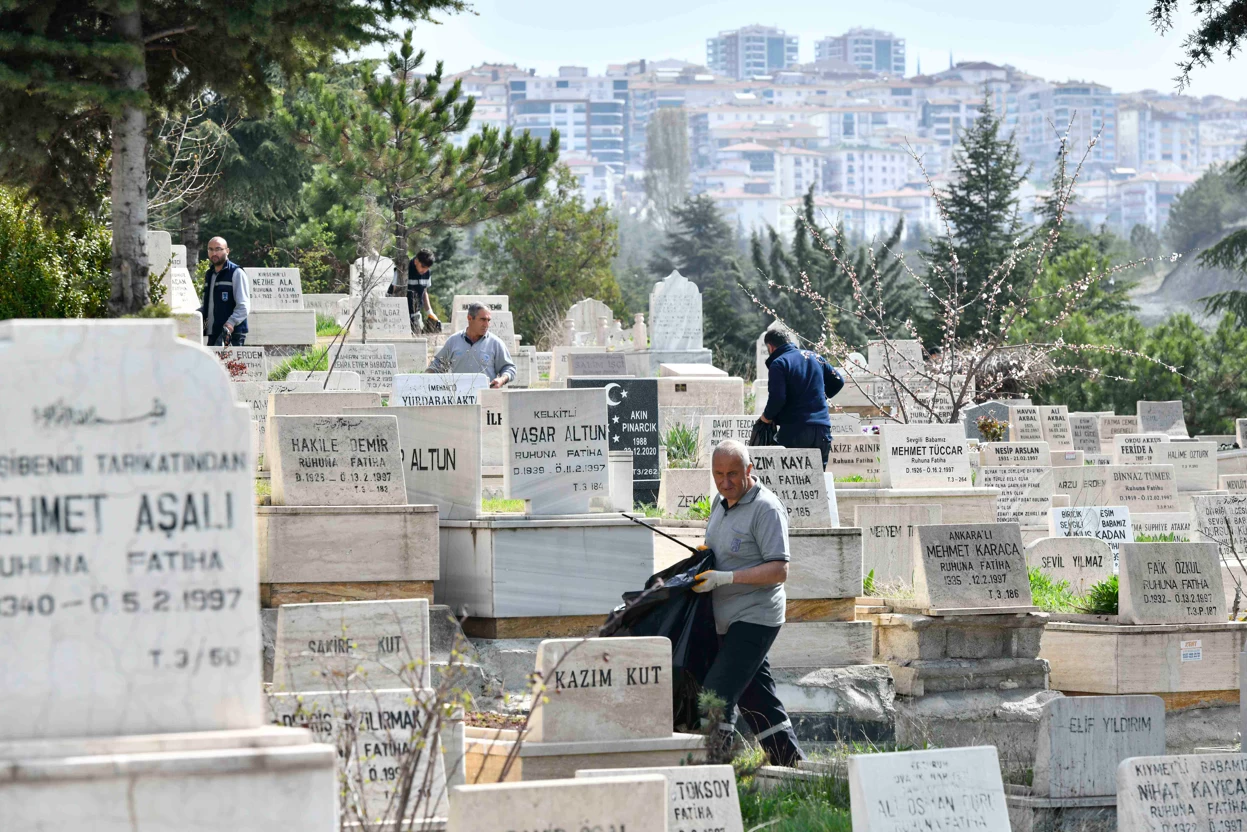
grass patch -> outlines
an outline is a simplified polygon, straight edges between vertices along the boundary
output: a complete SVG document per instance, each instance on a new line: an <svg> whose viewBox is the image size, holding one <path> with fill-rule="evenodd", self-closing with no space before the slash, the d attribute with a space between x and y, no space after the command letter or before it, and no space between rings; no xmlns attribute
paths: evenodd
<svg viewBox="0 0 1247 832"><path fill-rule="evenodd" d="M482 500L482 510L487 513L524 513L525 507L525 500L519 499L487 498Z"/></svg>
<svg viewBox="0 0 1247 832"><path fill-rule="evenodd" d="M663 445L667 448L667 468L694 468L697 464L697 431L679 423L670 426L662 440Z"/></svg>
<svg viewBox="0 0 1247 832"><path fill-rule="evenodd" d="M1091 586L1085 596L1080 599L1079 611L1090 614L1105 615L1118 615L1119 587L1118 575L1111 575L1106 579Z"/></svg>
<svg viewBox="0 0 1247 832"><path fill-rule="evenodd" d="M318 336L334 336L342 333L343 329L334 317L318 313L316 315L316 332Z"/></svg>
<svg viewBox="0 0 1247 832"><path fill-rule="evenodd" d="M665 516L663 510L654 504L646 503L635 503L633 509L632 513L647 518L661 518Z"/></svg>
<svg viewBox="0 0 1247 832"><path fill-rule="evenodd" d="M1153 534L1137 534L1134 539L1134 542L1139 543L1162 542L1185 542L1187 539L1174 533Z"/></svg>
<svg viewBox="0 0 1247 832"><path fill-rule="evenodd" d="M1077 612L1079 599L1071 589L1068 581L1054 579L1036 567L1030 567L1028 574L1033 604L1045 612Z"/></svg>
<svg viewBox="0 0 1247 832"><path fill-rule="evenodd" d="M833 482L840 483L854 483L875 482L879 482L879 478L867 478L859 474L854 474L841 477L835 477Z"/></svg>
<svg viewBox="0 0 1247 832"><path fill-rule="evenodd" d="M299 353L288 357L271 369L268 377L270 381L285 381L292 370L297 371L325 371L329 370L328 353L328 346Z"/></svg>
<svg viewBox="0 0 1247 832"><path fill-rule="evenodd" d="M709 519L713 505L713 501L711 497L702 497L695 502L688 512L690 519L706 521Z"/></svg>
<svg viewBox="0 0 1247 832"><path fill-rule="evenodd" d="M255 495L258 497L271 497L271 480L268 478L263 478L257 477L255 480Z"/></svg>

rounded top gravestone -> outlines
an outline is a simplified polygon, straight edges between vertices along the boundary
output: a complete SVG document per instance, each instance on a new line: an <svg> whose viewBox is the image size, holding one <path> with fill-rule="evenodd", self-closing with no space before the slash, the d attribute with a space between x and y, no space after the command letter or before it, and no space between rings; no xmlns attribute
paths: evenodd
<svg viewBox="0 0 1247 832"><path fill-rule="evenodd" d="M207 349L176 339L169 321L9 321L0 324L0 385L13 405L0 409L0 435L8 439L0 465L0 559L5 577L0 607L0 692L7 716L0 724L0 740L103 736L255 728L264 724L260 691L258 593L249 408L235 402L226 371Z"/></svg>
<svg viewBox="0 0 1247 832"><path fill-rule="evenodd" d="M693 351L702 349L703 324L701 295L698 286L674 270L669 276L656 285L650 297L650 348L656 352L675 351Z"/></svg>

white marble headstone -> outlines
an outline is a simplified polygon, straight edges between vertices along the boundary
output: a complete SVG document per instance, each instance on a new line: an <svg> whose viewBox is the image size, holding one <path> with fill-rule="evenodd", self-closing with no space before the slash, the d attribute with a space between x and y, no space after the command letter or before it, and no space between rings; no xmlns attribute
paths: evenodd
<svg viewBox="0 0 1247 832"><path fill-rule="evenodd" d="M603 387L582 389L513 391L503 394L504 486L509 498L530 500L532 514L585 514L594 506L604 507L609 498L608 456L609 450L607 397Z"/></svg>
<svg viewBox="0 0 1247 832"><path fill-rule="evenodd" d="M655 286L650 296L649 332L651 350L657 352L702 350L703 315L701 294L697 286L675 270Z"/></svg>
<svg viewBox="0 0 1247 832"><path fill-rule="evenodd" d="M1217 544L1210 542L1176 542L1134 543L1122 544L1119 571L1119 624L1166 624L1223 623L1227 616Z"/></svg>
<svg viewBox="0 0 1247 832"><path fill-rule="evenodd" d="M999 490L996 502L996 522L1016 522L1027 528L1041 527L1045 525L1054 493L1054 476L1052 467L1033 466L989 467L984 466L979 470L978 485Z"/></svg>
<svg viewBox="0 0 1247 832"><path fill-rule="evenodd" d="M830 449L826 471L833 476L833 481L844 482L849 481L878 484L881 478L880 443L879 436L857 435L833 436Z"/></svg>
<svg viewBox="0 0 1247 832"><path fill-rule="evenodd" d="M662 832L668 829L667 780L659 774L637 774L628 776L595 778L591 780L572 779L480 785L454 786L447 829L456 832L497 832L501 830L529 832L524 820L539 818L531 828L542 831L591 832Z"/></svg>
<svg viewBox="0 0 1247 832"><path fill-rule="evenodd" d="M1052 509L1049 518L1049 534L1053 537L1091 537L1105 542L1110 546L1115 562L1119 554L1121 543L1134 542L1134 531L1130 509L1124 506L1078 506Z"/></svg>
<svg viewBox="0 0 1247 832"><path fill-rule="evenodd" d="M822 465L821 452L817 449L771 446L750 448L755 478L774 493L787 510L789 528L825 528L838 526L839 522L834 489L828 490Z"/></svg>
<svg viewBox="0 0 1247 832"><path fill-rule="evenodd" d="M852 826L856 832L913 832L919 830L979 829L985 832L1007 832L1010 826L997 750L994 745L919 751L850 755L848 769Z"/></svg>
<svg viewBox="0 0 1247 832"><path fill-rule="evenodd" d="M242 383L247 382L265 382L268 377L268 365L264 347L233 346L235 347L210 347L226 369L231 381Z"/></svg>
<svg viewBox="0 0 1247 832"><path fill-rule="evenodd" d="M389 416L272 416L270 446L273 450L271 487L273 506L305 506L406 505L407 501L396 418Z"/></svg>
<svg viewBox="0 0 1247 832"><path fill-rule="evenodd" d="M666 778L668 791L668 832L705 832L712 829L721 832L744 832L734 770L730 765L686 765L669 767L577 770L576 778L626 777L642 774L659 774Z"/></svg>
<svg viewBox="0 0 1247 832"><path fill-rule="evenodd" d="M1157 432L1184 438L1188 437L1188 430L1185 421L1182 401L1137 401L1137 412L1141 430L1148 433Z"/></svg>
<svg viewBox="0 0 1247 832"><path fill-rule="evenodd" d="M1115 557L1106 542L1089 537L1045 537L1034 541L1025 548L1028 568L1037 568L1055 580L1068 582L1071 591L1077 595L1083 595L1095 584L1108 578L1113 572Z"/></svg>
<svg viewBox="0 0 1247 832"><path fill-rule="evenodd" d="M881 486L887 488L970 488L971 484L967 439L961 425L888 425L881 428Z"/></svg>
<svg viewBox="0 0 1247 832"><path fill-rule="evenodd" d="M361 376L361 389L388 394L398 369L396 350L394 344L358 344L346 343L331 351L329 360L335 371L339 370L356 372Z"/></svg>
<svg viewBox="0 0 1247 832"><path fill-rule="evenodd" d="M1247 754L1220 752L1189 755L1144 756L1123 760L1117 769L1117 829L1121 832L1176 832L1180 829L1203 830L1235 829L1247 812L1241 792L1244 776L1247 772Z"/></svg>
<svg viewBox="0 0 1247 832"><path fill-rule="evenodd" d="M479 404L478 394L480 390L489 388L491 380L487 375L478 373L448 373L442 374L427 373L423 374L396 374L394 378L390 399L391 403L397 406L419 407Z"/></svg>
<svg viewBox="0 0 1247 832"><path fill-rule="evenodd" d="M915 583L914 574L915 569L914 556L918 526L942 524L942 505L855 505L854 525L862 529L863 574L868 574L873 571L876 587L899 582L911 588Z"/></svg>
<svg viewBox="0 0 1247 832"><path fill-rule="evenodd" d="M252 309L259 311L270 310L303 310L303 296L299 268L246 267L245 271L250 279Z"/></svg>
<svg viewBox="0 0 1247 832"><path fill-rule="evenodd" d="M1063 404L1053 406L1042 406L1038 407L1043 437L1053 452L1075 450L1068 410Z"/></svg>

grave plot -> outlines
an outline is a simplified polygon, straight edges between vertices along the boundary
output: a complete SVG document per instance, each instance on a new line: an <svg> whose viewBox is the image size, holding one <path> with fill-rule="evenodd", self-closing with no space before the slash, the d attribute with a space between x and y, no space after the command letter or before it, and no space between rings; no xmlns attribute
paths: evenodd
<svg viewBox="0 0 1247 832"><path fill-rule="evenodd" d="M703 347L703 321L701 292L696 285L675 271L656 284L650 295L648 325L649 348L645 352L649 362L647 371L638 375L654 375L663 363L691 364L696 363L711 364L712 358L711 351Z"/></svg>
<svg viewBox="0 0 1247 832"><path fill-rule="evenodd" d="M583 781L571 780L553 782L458 786L453 790L448 828L457 832L493 832L500 829L510 829L517 818L538 817L552 830L655 830L667 830L667 780L659 774L636 774Z"/></svg>
<svg viewBox="0 0 1247 832"><path fill-rule="evenodd" d="M1165 832L1177 821L1197 829L1235 828L1247 812L1241 790L1244 775L1247 771L1247 755L1219 752L1206 754L1146 756L1130 758L1120 764L1117 774L1117 828L1123 832Z"/></svg>
<svg viewBox="0 0 1247 832"><path fill-rule="evenodd" d="M623 496L622 502L629 511L637 504L657 504L660 483L660 456L661 438L658 427L658 382L654 379L611 379L573 378L568 381L568 389L603 388L607 397L608 441L610 452L630 452L632 485L631 492Z"/></svg>
<svg viewBox="0 0 1247 832"><path fill-rule="evenodd" d="M276 447L272 445L272 417L280 416L334 415L342 413L347 407L381 407L381 395L375 392L343 391L326 392L321 389L309 392L303 387L299 392L268 392L268 405L265 409L264 429L260 434L263 438L264 460L260 469L271 473L272 463L279 455ZM296 384L320 384L310 380L306 382L292 382Z"/></svg>
<svg viewBox="0 0 1247 832"><path fill-rule="evenodd" d="M556 639L542 641L537 650L533 713L508 780L571 779L578 769L609 769L641 766L668 767L702 755L704 736L672 732L673 712L670 641L665 638ZM517 731L468 727L466 731L466 778L473 783L481 772L491 780L501 774L502 763L520 738Z"/></svg>
<svg viewBox="0 0 1247 832"><path fill-rule="evenodd" d="M109 818L125 818L125 826L168 832L185 829L188 818L204 818L240 832L260 832L293 824L310 832L335 830L333 751L315 746L303 733L265 727L262 705L251 442L248 408L235 402L226 373L209 351L177 339L171 321L10 321L0 323L0 388L30 406L0 408L0 433L15 443L7 461L25 474L0 478L0 560L5 566L0 635L0 691L7 717L0 725L0 762L8 774L0 784L0 826L15 829L120 829Z"/></svg>
<svg viewBox="0 0 1247 832"><path fill-rule="evenodd" d="M248 346L310 346L316 343L316 310L305 304L299 269L243 266L250 280L250 308L248 314Z"/></svg>
<svg viewBox="0 0 1247 832"><path fill-rule="evenodd" d="M577 770L576 779L594 779L606 777L628 777L644 774L660 774L666 779L669 814L667 828L668 832L699 832L708 828L717 829L727 832L744 832L734 770L727 765L706 765L657 768L638 768L591 770Z"/></svg>
<svg viewBox="0 0 1247 832"><path fill-rule="evenodd" d="M1010 828L997 748L989 746L920 751L854 755L849 757L848 774L853 828L875 832L902 832L916 828L955 828L965 826L1001 832Z"/></svg>

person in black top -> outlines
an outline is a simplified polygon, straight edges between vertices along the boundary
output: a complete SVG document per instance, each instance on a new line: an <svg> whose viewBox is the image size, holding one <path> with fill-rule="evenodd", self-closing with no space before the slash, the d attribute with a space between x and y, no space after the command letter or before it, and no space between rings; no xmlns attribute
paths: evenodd
<svg viewBox="0 0 1247 832"><path fill-rule="evenodd" d="M407 271L406 292L412 331L417 334L424 331L424 318L440 323L432 309L429 291L431 284L431 268L435 261L435 255L427 249L422 249L408 262Z"/></svg>

